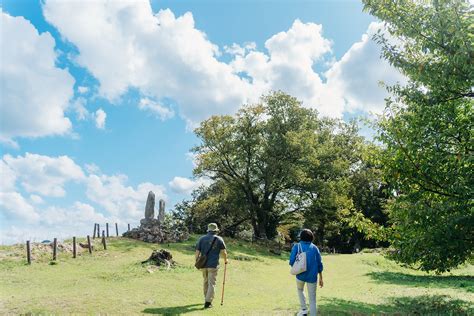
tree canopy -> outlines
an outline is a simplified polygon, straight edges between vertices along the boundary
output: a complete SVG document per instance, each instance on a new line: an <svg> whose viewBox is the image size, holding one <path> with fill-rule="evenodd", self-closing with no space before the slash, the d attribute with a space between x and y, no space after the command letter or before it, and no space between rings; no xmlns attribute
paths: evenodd
<svg viewBox="0 0 474 316"><path fill-rule="evenodd" d="M382 46L384 57L408 78L407 85L398 85L388 88L392 95L388 101L385 113L378 123L380 141L386 146L382 160L386 179L396 196L389 204L389 212L393 228L391 239L392 245L398 250L393 254L396 260L428 270L443 272L464 262L473 254L474 244L474 141L473 137L474 127L473 93L474 81L474 17L472 8L466 0L407 1L364 0L365 10L384 21L388 34L381 31L374 37Z"/></svg>
<svg viewBox="0 0 474 316"><path fill-rule="evenodd" d="M318 117L316 111L302 106L300 101L282 92L273 92L261 98L261 102L243 106L235 116L214 116L203 122L195 131L201 142L194 150L197 158L197 166L194 171L195 175L208 177L215 181L211 186L197 190L192 201L188 201L187 208L191 210L191 219L214 219L226 224L229 233L235 233L237 225L249 223L255 237L265 239L275 237L280 227L282 231L296 223L315 229L322 244L330 245L340 244L343 239L348 248L352 247L357 230L346 219L354 214L355 207L350 192L352 185L350 177L363 168L361 152L365 145L354 123ZM359 196L364 190L363 185L356 186L351 194ZM367 201L360 200L357 205L368 206ZM366 168L367 173L358 177L367 177L372 169Z"/></svg>

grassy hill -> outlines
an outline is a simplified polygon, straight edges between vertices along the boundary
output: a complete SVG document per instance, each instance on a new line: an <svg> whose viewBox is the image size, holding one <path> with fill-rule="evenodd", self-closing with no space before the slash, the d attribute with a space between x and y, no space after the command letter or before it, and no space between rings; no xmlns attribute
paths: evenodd
<svg viewBox="0 0 474 316"><path fill-rule="evenodd" d="M36 254L36 259L31 266L25 264L24 246L0 246L0 314L63 314L74 313L97 314L156 314L173 315L186 313L200 315L294 315L298 308L294 278L289 273L286 253L276 256L263 247L235 240L227 240L231 262L228 266L224 306L219 305L223 268L219 274L216 300L212 309L202 310L202 276L193 266L195 236L185 243L165 245L150 244L121 238L110 238L107 251L101 250L97 240L97 250L91 255L83 251L76 259L72 259L69 253L59 253L56 264L49 264L49 255ZM463 315L474 314L474 266L467 265L447 275L437 276L402 268L374 253L348 255L323 255L325 287L317 291L319 313L323 315L404 314L443 314ZM148 258L152 249L164 248L171 251L179 266L170 270L162 269L154 270L139 263Z"/></svg>

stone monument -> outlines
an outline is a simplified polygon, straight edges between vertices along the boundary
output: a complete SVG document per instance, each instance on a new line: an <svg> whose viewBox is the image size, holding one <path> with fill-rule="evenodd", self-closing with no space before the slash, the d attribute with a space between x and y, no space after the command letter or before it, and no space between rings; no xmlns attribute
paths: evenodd
<svg viewBox="0 0 474 316"><path fill-rule="evenodd" d="M159 208L158 219L160 223L164 223L165 215L165 201L162 199L160 199L159 202Z"/></svg>
<svg viewBox="0 0 474 316"><path fill-rule="evenodd" d="M159 206L158 217L154 219L155 209L154 211L155 201L155 195L151 190L148 195L145 207L145 217L140 220L140 226L124 233L123 236L148 242L157 243L182 241L187 239L189 235L187 229L182 225L175 221L165 219L165 201L162 199L159 200Z"/></svg>
<svg viewBox="0 0 474 316"><path fill-rule="evenodd" d="M153 219L154 217L155 196L155 195L151 190L148 194L148 195L145 208L145 219ZM161 203L161 200L160 201Z"/></svg>

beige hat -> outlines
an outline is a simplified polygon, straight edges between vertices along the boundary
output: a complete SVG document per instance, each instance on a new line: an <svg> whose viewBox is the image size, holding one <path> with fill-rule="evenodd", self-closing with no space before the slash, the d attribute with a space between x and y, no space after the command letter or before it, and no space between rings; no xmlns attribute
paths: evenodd
<svg viewBox="0 0 474 316"><path fill-rule="evenodd" d="M208 226L208 232L218 232L219 230L218 225L215 223L209 223Z"/></svg>

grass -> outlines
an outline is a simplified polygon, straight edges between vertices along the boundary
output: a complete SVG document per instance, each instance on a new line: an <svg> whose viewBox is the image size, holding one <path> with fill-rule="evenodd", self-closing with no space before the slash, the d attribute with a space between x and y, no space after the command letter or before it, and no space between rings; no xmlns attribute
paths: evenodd
<svg viewBox="0 0 474 316"><path fill-rule="evenodd" d="M50 256L38 254L31 266L25 265L24 246L0 246L0 314L149 314L172 315L182 314L209 315L294 315L298 308L294 277L290 276L287 261L287 252L279 256L271 254L265 247L234 240L226 240L230 253L231 262L228 266L224 306L219 306L223 271L219 273L215 307L210 310L202 310L201 275L193 266L193 260L195 237L185 243L157 245L120 238L110 238L107 252L98 246L92 256L83 251L75 260L68 254L59 252L56 264L49 265ZM467 265L446 275L430 275L400 267L375 252L350 255L323 255L325 287L317 292L319 314L324 315L427 315L474 315L474 266ZM152 270L141 264L155 248L164 248L171 251L179 267L169 270Z"/></svg>

